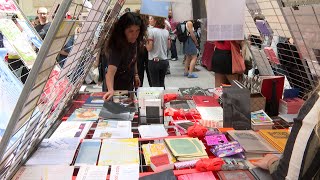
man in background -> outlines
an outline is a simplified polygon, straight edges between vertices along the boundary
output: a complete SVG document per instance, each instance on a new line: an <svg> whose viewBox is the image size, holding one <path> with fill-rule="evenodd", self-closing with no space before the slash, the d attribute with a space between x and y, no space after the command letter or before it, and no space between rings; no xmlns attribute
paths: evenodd
<svg viewBox="0 0 320 180"><path fill-rule="evenodd" d="M51 24L51 22L49 22L47 18L48 12L48 10L44 7L40 7L40 9L39 7L37 11L37 15L39 18L39 23L35 28L41 38L44 39L48 31Z"/></svg>

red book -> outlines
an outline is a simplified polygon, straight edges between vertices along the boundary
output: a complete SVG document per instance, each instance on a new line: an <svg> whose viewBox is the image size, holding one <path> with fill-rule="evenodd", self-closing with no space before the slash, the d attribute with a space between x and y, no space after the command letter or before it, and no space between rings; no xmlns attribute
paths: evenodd
<svg viewBox="0 0 320 180"><path fill-rule="evenodd" d="M157 167L160 166L168 164L170 164L169 157L168 159L168 154L164 153L166 154L155 155L157 156L151 156L150 159L151 163Z"/></svg>
<svg viewBox="0 0 320 180"><path fill-rule="evenodd" d="M195 103L197 107L220 107L220 105L218 101L218 100L211 96L192 96L193 100Z"/></svg>
<svg viewBox="0 0 320 180"><path fill-rule="evenodd" d="M255 180L254 176L248 171L246 170L236 170L232 171L220 171L218 172L218 176L219 176L221 180Z"/></svg>

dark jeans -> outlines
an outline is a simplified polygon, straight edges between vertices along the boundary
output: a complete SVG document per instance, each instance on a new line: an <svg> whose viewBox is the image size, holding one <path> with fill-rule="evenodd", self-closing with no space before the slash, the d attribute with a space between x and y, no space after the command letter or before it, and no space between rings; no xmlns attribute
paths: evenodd
<svg viewBox="0 0 320 180"><path fill-rule="evenodd" d="M142 52L139 53L137 64L138 69L138 73L141 84L140 83L141 88L143 86L144 76L144 71L146 70L147 77L148 81L150 87L152 87L152 85L150 75L148 68L148 52L145 47Z"/></svg>
<svg viewBox="0 0 320 180"><path fill-rule="evenodd" d="M171 58L178 58L177 53L176 44L176 40L172 40L171 47L170 51L171 49Z"/></svg>
<svg viewBox="0 0 320 180"><path fill-rule="evenodd" d="M152 87L165 87L165 82L164 84L166 72L169 65L169 64L168 60L161 60L157 62L152 60L149 60L148 64L150 76L151 77Z"/></svg>
<svg viewBox="0 0 320 180"><path fill-rule="evenodd" d="M21 59L9 59L8 61L8 65L10 69L12 72L17 71L21 68L22 68L21 76L19 77L17 76L18 80L19 78L24 85L25 83L29 73L29 70L22 61ZM16 75L15 72L14 74Z"/></svg>

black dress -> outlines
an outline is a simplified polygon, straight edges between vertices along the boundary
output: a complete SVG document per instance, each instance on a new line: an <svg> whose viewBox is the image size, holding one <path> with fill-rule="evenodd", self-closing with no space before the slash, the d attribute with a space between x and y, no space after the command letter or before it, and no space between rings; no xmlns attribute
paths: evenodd
<svg viewBox="0 0 320 180"><path fill-rule="evenodd" d="M121 52L117 51L110 51L110 57L108 60L108 65L113 65L117 67L117 69L116 73L114 77L114 90L127 90L132 91L134 87L133 82L134 84L134 71L136 59L136 44L130 44L128 47L126 51Z"/></svg>

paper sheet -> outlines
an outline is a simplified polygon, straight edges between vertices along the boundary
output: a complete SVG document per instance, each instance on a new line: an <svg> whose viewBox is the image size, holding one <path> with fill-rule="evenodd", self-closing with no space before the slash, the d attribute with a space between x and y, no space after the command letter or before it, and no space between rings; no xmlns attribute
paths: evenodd
<svg viewBox="0 0 320 180"><path fill-rule="evenodd" d="M76 178L76 180L106 180L108 172L109 166L81 166L80 169Z"/></svg>
<svg viewBox="0 0 320 180"><path fill-rule="evenodd" d="M151 138L164 137L168 136L168 134L164 127L164 125L160 125L162 124L158 125L142 125L138 127L139 132L142 138Z"/></svg>
<svg viewBox="0 0 320 180"><path fill-rule="evenodd" d="M245 0L208 0L207 5L208 20L207 18L208 25L207 30L208 28L207 39L208 41L229 40L244 40L244 30L245 8Z"/></svg>
<svg viewBox="0 0 320 180"><path fill-rule="evenodd" d="M116 165L112 166L111 170L110 179L111 180L129 180L127 179L134 180L138 180L139 178L139 164L133 164L129 165Z"/></svg>

